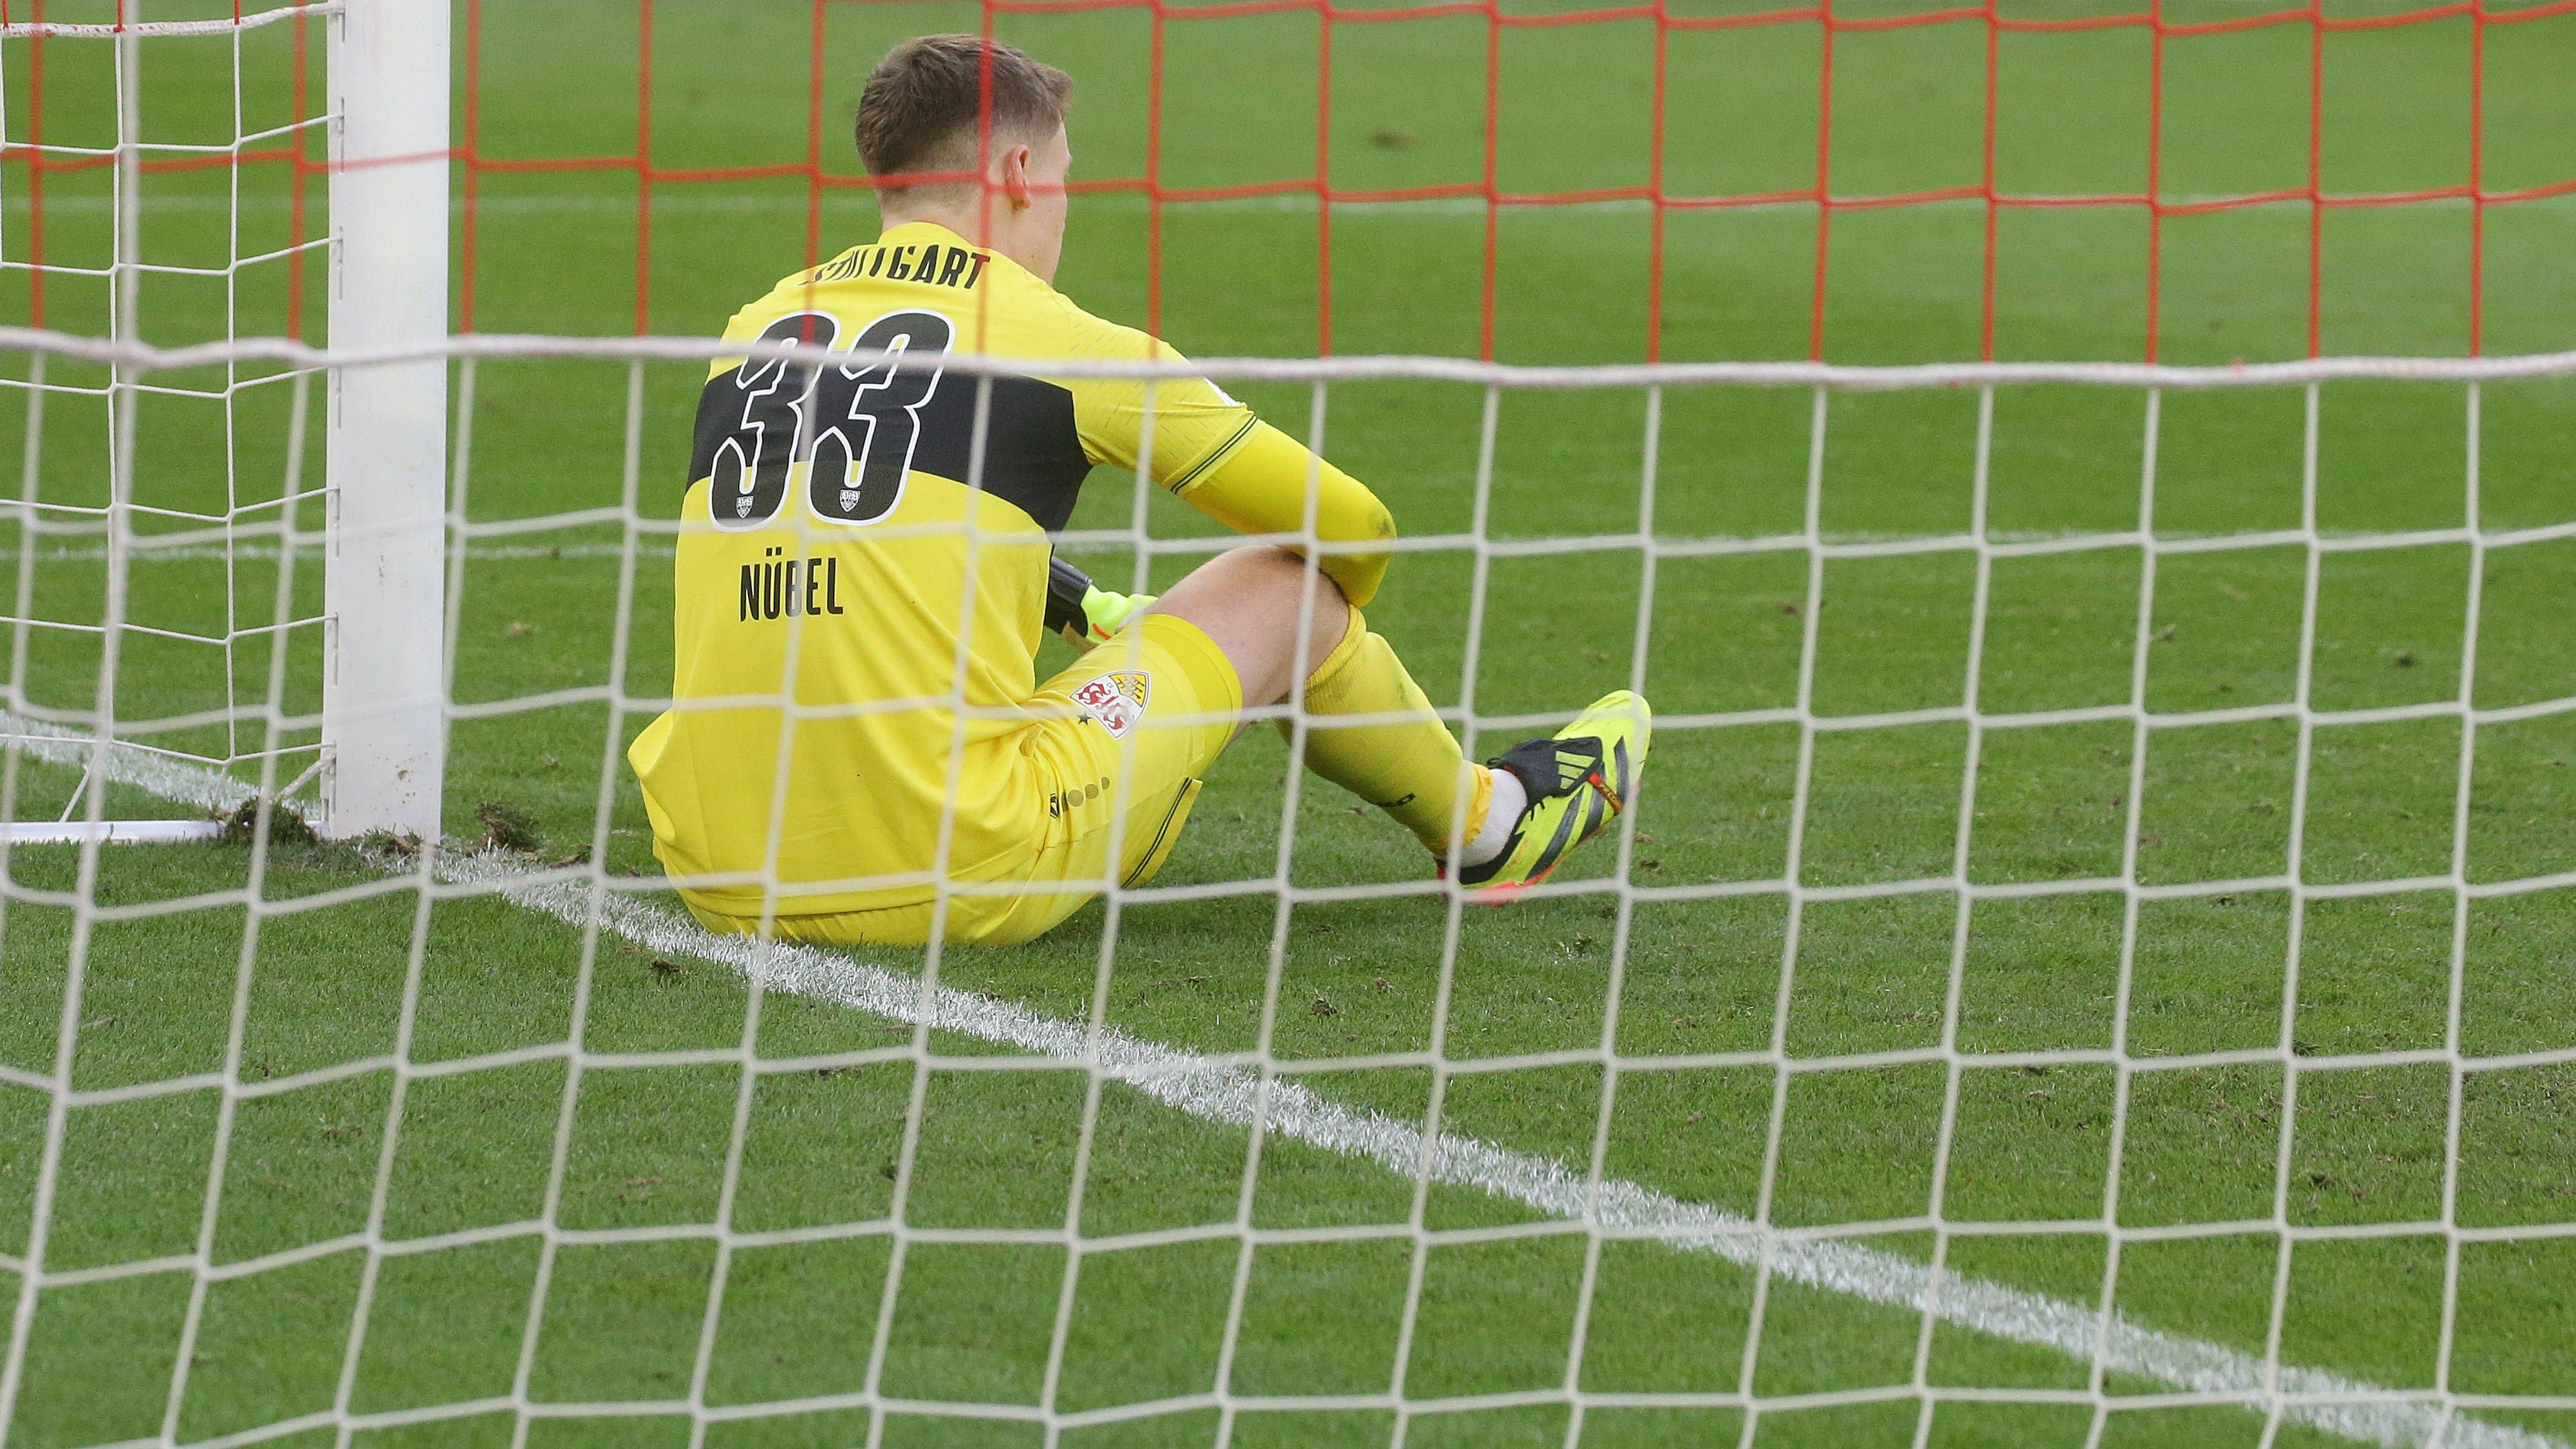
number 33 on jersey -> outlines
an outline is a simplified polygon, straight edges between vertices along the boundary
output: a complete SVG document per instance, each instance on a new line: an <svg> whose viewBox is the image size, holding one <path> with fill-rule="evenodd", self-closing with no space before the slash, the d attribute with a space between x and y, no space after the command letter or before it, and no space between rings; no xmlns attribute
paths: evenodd
<svg viewBox="0 0 2576 1449"><path fill-rule="evenodd" d="M928 310L899 310L878 317L842 347L839 320L825 312L799 311L769 324L758 337L761 343L803 343L855 355L842 365L756 355L710 381L701 397L700 448L714 444L705 462L711 520L717 527L735 531L767 528L776 519L801 466L811 518L826 524L867 525L885 518L900 501L922 431L920 411L937 391L956 327L948 317Z"/></svg>

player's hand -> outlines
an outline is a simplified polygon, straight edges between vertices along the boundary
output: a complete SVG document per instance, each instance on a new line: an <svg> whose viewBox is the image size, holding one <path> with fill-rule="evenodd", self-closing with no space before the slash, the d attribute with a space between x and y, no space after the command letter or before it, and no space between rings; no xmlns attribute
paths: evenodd
<svg viewBox="0 0 2576 1449"><path fill-rule="evenodd" d="M1084 619L1079 629L1069 623L1063 631L1064 636L1078 648L1086 650L1107 639L1148 609L1159 596L1148 594L1128 595L1111 592L1092 585L1086 589L1082 604Z"/></svg>

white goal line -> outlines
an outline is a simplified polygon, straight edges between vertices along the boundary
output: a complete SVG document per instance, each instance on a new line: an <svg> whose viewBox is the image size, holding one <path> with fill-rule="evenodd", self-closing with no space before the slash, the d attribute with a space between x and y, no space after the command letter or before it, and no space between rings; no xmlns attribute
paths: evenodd
<svg viewBox="0 0 2576 1449"><path fill-rule="evenodd" d="M2213 367L2107 362L1986 362L1868 366L1788 361L1661 363L1541 366L1492 363L1451 357L1387 355L1298 358L1214 357L1175 362L1050 359L951 352L942 359L947 370L981 376L1019 375L1038 365L1051 376L1141 380L1217 377L1246 381L1311 382L1411 379L1530 389L1619 388L1712 385L1822 388L1863 391L2058 384L2186 390L2293 386L2355 380L2475 383L2576 376L2576 350L2562 352L2474 357L2339 356ZM174 370L254 360L279 362L293 369L344 369L433 360L585 359L639 363L755 358L839 365L888 362L902 354L848 351L804 342L741 342L674 336L590 337L472 333L418 345L333 350L282 337L248 338L164 348L138 342L79 337L45 329L0 326L0 349L94 363L137 372Z"/></svg>

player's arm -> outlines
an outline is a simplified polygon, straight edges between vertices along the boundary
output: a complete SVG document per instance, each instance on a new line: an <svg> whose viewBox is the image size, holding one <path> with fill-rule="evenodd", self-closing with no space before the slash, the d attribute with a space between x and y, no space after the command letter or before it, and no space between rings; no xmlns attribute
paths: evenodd
<svg viewBox="0 0 2576 1449"><path fill-rule="evenodd" d="M1355 550L1331 547L1321 550L1317 567L1340 586L1351 605L1367 605L1377 592L1393 555L1385 547L1398 533L1391 513L1369 488L1272 426L1255 419L1248 433L1226 454L1172 491L1210 517L1243 533L1302 534L1307 526L1307 498L1314 495L1314 535L1325 545L1365 545Z"/></svg>
<svg viewBox="0 0 2576 1449"><path fill-rule="evenodd" d="M1207 515L1245 533L1303 535L1308 528L1308 498L1312 493L1320 570L1336 582L1353 605L1365 605L1374 596L1386 570L1396 529L1390 512L1367 487L1259 418L1207 379L1187 377L1152 381L1098 380L1077 385L1077 416L1087 449L1098 463L1133 468L1150 439L1149 477ZM1096 329L1081 339L1096 355L1178 362L1180 354L1142 333L1084 318Z"/></svg>

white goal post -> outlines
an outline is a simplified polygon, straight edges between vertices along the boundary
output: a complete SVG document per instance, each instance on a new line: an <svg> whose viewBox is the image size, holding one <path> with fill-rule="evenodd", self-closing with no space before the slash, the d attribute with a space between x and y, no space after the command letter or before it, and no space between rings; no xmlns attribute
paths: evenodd
<svg viewBox="0 0 2576 1449"><path fill-rule="evenodd" d="M230 36L238 53L242 33L287 21L327 25L327 111L276 131L232 138L234 165L249 142L295 137L313 120L328 128L328 342L332 354L407 354L400 360L355 366L315 364L324 375L324 648L319 767L281 770L275 783L296 794L308 778L319 787L318 809L297 805L325 835L348 840L378 833L433 841L440 832L445 750L448 367L451 8L447 0L312 0L225 19L156 19L141 0L126 0L117 23L0 23L0 36L115 47L116 135L111 341L146 341L137 303L145 273L204 271L151 262L140 243L147 153L175 149L149 141L142 92L155 42ZM106 539L112 574L137 545L133 414L143 406L143 370L118 361L110 408L129 419L111 430L108 507L74 509L74 524L41 521L62 511L29 491L20 503L23 549L43 535L72 531ZM222 828L214 821L115 821L85 785L63 820L0 822L0 838L17 844L202 840ZM221 515L146 511L215 526L231 558L239 500ZM88 723L105 739L120 735L112 703ZM75 626L112 636L129 625L118 608L103 626ZM192 638L229 650L246 631ZM284 254L245 258L235 253L222 272ZM297 534L281 524L277 546L291 549ZM243 764L237 748L208 762Z"/></svg>
<svg viewBox="0 0 2576 1449"><path fill-rule="evenodd" d="M341 839L382 832L434 841L440 830L444 756L447 361L432 351L448 333L450 22L449 0L342 0L329 51L332 97L330 342L334 351L426 350L420 359L332 372L327 435L328 526L321 830Z"/></svg>

